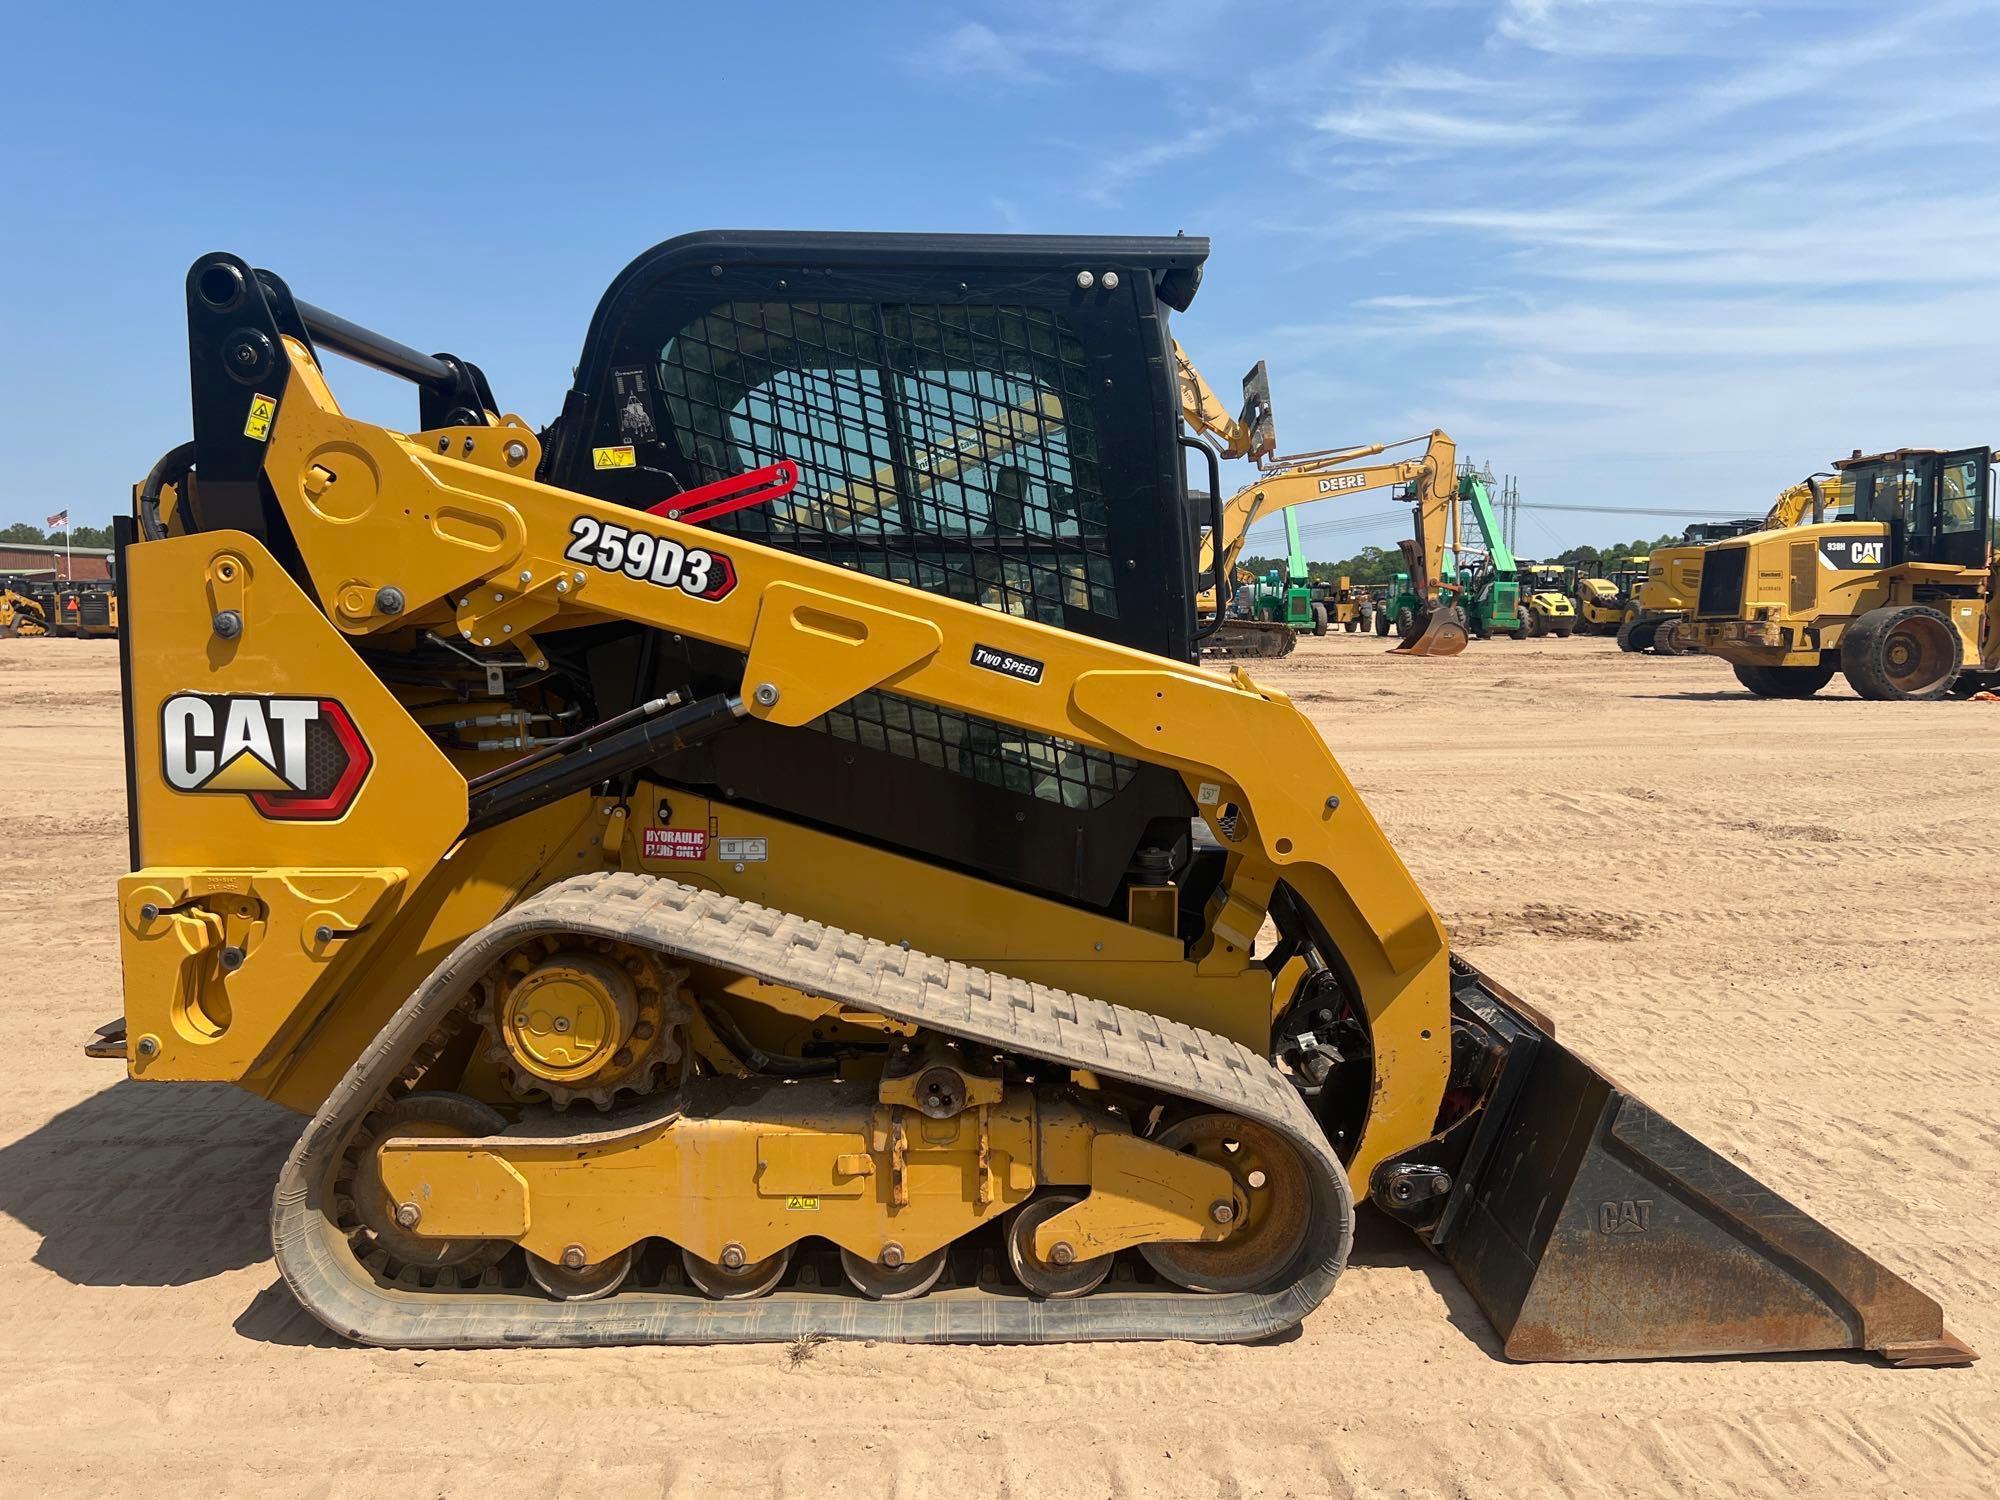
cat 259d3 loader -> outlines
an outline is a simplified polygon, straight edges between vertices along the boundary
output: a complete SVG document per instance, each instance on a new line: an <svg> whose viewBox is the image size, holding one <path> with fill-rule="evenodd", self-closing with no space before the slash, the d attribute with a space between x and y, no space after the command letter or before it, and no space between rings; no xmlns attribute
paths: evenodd
<svg viewBox="0 0 2000 1500"><path fill-rule="evenodd" d="M807 1333L953 1342L1257 1337L1299 1322L1334 1286L1361 1201L1418 1233L1468 1282L1517 1359L1583 1359L1859 1347L1908 1365L1968 1360L1934 1302L1629 1095L1556 1039L1549 1022L1462 960L1317 730L1281 693L1196 665L1199 522L1221 529L1213 474L1197 510L1182 461L1168 316L1195 295L1204 240L705 233L670 240L633 262L602 299L561 416L540 434L500 409L476 365L418 352L296 298L279 278L226 253L203 256L187 277L194 437L150 472L117 532L133 871L118 886L126 1014L93 1044L143 1080L229 1080L310 1117L273 1195L276 1261L302 1303L344 1336L392 1346L785 1340ZM328 380L337 353L414 382L420 415L408 434L343 415Z"/></svg>

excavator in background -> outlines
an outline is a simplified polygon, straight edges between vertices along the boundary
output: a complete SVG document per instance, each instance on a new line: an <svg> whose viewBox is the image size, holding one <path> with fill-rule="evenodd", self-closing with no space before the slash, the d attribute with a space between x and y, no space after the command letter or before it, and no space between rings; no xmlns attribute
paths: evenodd
<svg viewBox="0 0 2000 1500"><path fill-rule="evenodd" d="M1688 620L1698 598L1703 551L1710 544L1762 530L1785 530L1810 520L1815 524L1837 517L1852 504L1851 485L1837 475L1817 474L1783 489L1763 517L1716 523L1696 523L1686 528L1683 545L1655 549L1649 556L1646 577L1634 593L1634 609L1617 631L1620 650L1664 656L1701 654L1702 649Z"/></svg>
<svg viewBox="0 0 2000 1500"><path fill-rule="evenodd" d="M1403 489L1412 501L1415 539L1401 542L1409 583L1391 594L1387 605L1400 637L1397 649L1416 656L1452 655L1464 649L1469 634L1461 607L1461 587L1452 560L1459 542L1455 443L1445 432L1435 430L1426 436L1397 443L1360 445L1273 458L1257 479L1237 492L1222 507L1215 532L1224 538L1224 557L1233 558L1251 524L1302 504ZM1361 461L1418 441L1426 443L1423 456L1377 464ZM1200 557L1204 573L1213 568L1209 544L1204 540ZM1284 649L1230 654L1284 654Z"/></svg>
<svg viewBox="0 0 2000 1500"><path fill-rule="evenodd" d="M308 1117L271 1197L272 1241L285 1286L339 1337L401 1348L786 1341L813 1335L948 1343L1261 1338L1298 1323L1335 1287L1360 1201L1419 1237L1459 1273L1515 1360L1871 1349L1899 1366L1969 1361L1934 1301L1629 1094L1460 953L1309 717L1242 671L1198 666L1196 516L1223 539L1219 485L1194 496L1177 447L1168 322L1198 290L1205 240L724 232L681 236L640 256L603 297L559 416L542 430L502 409L476 364L416 349L299 299L279 276L218 252L187 275L193 439L158 460L113 532L126 610L120 649L131 870L116 883L125 1012L85 1044L146 1085L228 1081ZM337 354L413 383L417 423L401 432L345 414L331 384ZM1033 432L933 479L953 432L1038 410ZM1456 493L1438 443L1408 479ZM874 474L870 524L854 524L855 474Z"/></svg>
<svg viewBox="0 0 2000 1500"><path fill-rule="evenodd" d="M1468 637L1450 558L1458 540L1456 447L1442 431L1392 444L1374 443L1277 457L1268 370L1260 360L1244 378L1241 413L1233 419L1177 340L1173 349L1182 422L1194 436L1182 440L1216 460L1245 456L1260 468L1259 476L1220 505L1200 546L1200 571L1206 582L1197 604L1205 632L1204 654L1235 657L1275 657L1291 653L1299 628L1313 629L1319 622L1292 507L1404 486L1413 501L1416 540L1401 543L1413 583L1391 599L1401 637L1396 648L1414 655L1451 655L1463 649ZM1248 615L1230 612L1220 580L1231 580L1250 526L1280 513L1286 514L1288 557L1284 618L1275 609L1254 607ZM1426 441L1424 456L1371 466L1360 461L1418 441ZM1266 582L1262 598L1273 599L1277 584ZM1359 598L1353 600L1357 629L1362 613ZM1294 619L1294 599L1305 623Z"/></svg>
<svg viewBox="0 0 2000 1500"><path fill-rule="evenodd" d="M1788 491L1772 514L1789 511L1794 523L1712 543L1701 552L1698 591L1691 619L1682 626L1707 653L1727 659L1740 683L1757 697L1802 698L1815 694L1839 673L1860 697L1888 702L1931 699L2000 682L2000 589L1996 572L1990 447L1953 450L1903 449L1837 460L1833 485L1810 485L1805 503Z"/></svg>

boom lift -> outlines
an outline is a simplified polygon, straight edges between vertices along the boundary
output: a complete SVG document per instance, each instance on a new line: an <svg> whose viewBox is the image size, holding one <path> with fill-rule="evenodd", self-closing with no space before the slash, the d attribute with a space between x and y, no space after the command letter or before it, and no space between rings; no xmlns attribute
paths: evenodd
<svg viewBox="0 0 2000 1500"><path fill-rule="evenodd" d="M1791 509L1799 524L1714 543L1703 551L1692 630L1702 649L1730 662L1740 683L1759 697L1810 697L1840 672L1861 697L1880 700L1931 699L2000 677L2000 588L1996 588L1989 447L1956 450L1904 449L1864 456L1858 451L1834 464L1848 516L1827 520L1828 495L1816 495L1810 521L1796 501Z"/></svg>
<svg viewBox="0 0 2000 1500"><path fill-rule="evenodd" d="M1460 499L1472 509L1484 546L1484 558L1464 578L1464 593L1468 596L1464 608L1468 632L1475 638L1484 639L1494 635L1524 637L1529 629L1521 602L1519 569L1493 509L1482 475L1467 472L1459 478Z"/></svg>
<svg viewBox="0 0 2000 1500"><path fill-rule="evenodd" d="M217 253L188 275L194 440L158 463L115 533L127 606L121 650L133 869L117 889L126 1019L91 1042L145 1081L228 1080L310 1116L272 1200L278 1266L303 1305L346 1338L425 1347L787 1339L810 1333L950 1342L1259 1337L1304 1318L1342 1270L1357 1198L1410 1227L1458 1268L1517 1359L1593 1358L1866 1347L1902 1364L1964 1361L1935 1303L1634 1099L1556 1039L1548 1022L1460 958L1317 730L1282 694L1198 666L1193 513L1179 457L1167 318L1195 294L1203 240L706 233L668 241L632 263L600 304L560 418L543 434L501 411L475 364L417 351L296 299L278 276ZM327 380L336 353L415 382L419 427L406 435L343 414ZM935 478L955 431L1038 410L1034 436ZM857 521L854 476L881 480Z"/></svg>

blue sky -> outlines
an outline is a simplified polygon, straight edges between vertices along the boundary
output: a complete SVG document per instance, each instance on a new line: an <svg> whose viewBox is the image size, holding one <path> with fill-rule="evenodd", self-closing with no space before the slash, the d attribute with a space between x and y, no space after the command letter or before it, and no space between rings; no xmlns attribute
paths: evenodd
<svg viewBox="0 0 2000 1500"><path fill-rule="evenodd" d="M1332 5L1018 0L994 5L483 6L458 21L427 7L17 7L0 110L11 170L0 256L0 406L14 440L0 488L0 521L106 517L187 425L182 276L196 254L223 247L282 273L303 296L425 348L451 349L484 365L503 404L539 423L555 413L597 295L625 261L656 240L698 226L1208 234L1215 242L1205 288L1176 331L1221 388L1267 358L1284 448L1399 438L1441 425L1538 503L1742 513L1847 449L1994 441L1996 377L2000 3L1740 5L1699 0L1420 0ZM1523 550L1667 531L1668 518L1524 513ZM1307 524L1314 554L1335 557L1407 529L1390 510L1323 506ZM400 426L414 410L387 382L341 367L336 386L352 410Z"/></svg>

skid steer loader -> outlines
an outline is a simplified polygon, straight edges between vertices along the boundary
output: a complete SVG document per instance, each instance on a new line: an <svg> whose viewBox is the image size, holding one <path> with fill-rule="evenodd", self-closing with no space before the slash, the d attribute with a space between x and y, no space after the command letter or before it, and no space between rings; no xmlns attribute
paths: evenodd
<svg viewBox="0 0 2000 1500"><path fill-rule="evenodd" d="M1461 959L1320 735L1283 695L1195 661L1198 521L1221 531L1214 473L1195 515L1180 454L1168 318L1196 293L1204 240L703 233L671 240L634 261L604 296L560 417L541 434L502 411L475 364L412 349L297 299L278 277L227 254L204 255L187 277L194 439L155 465L117 529L133 871L118 886L126 1014L90 1044L143 1080L229 1080L309 1116L272 1199L276 1261L301 1303L345 1337L394 1346L781 1340L809 1333L949 1342L1258 1337L1297 1323L1330 1291L1347 1257L1357 1201L1405 1224L1457 1268L1520 1360L1866 1348L1904 1365L1968 1360L1931 1300L1648 1108L1557 1040L1551 1024ZM326 364L337 353L415 383L419 421L407 435L343 415Z"/></svg>

